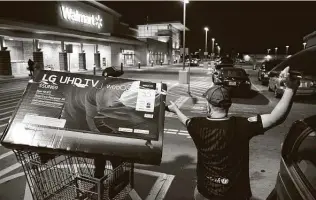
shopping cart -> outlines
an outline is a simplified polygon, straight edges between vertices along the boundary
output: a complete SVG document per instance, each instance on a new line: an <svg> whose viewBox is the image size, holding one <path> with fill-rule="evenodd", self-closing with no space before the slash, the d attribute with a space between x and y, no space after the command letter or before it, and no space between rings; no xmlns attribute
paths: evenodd
<svg viewBox="0 0 316 200"><path fill-rule="evenodd" d="M110 162L107 162L103 178L99 179L93 177L94 169L93 159L80 157L61 155L57 156L48 154L40 154L28 151L14 150L14 152L19 162L22 164L30 190L34 200L119 200L126 199L133 187L134 173L134 165L131 163L123 163L113 170Z"/></svg>

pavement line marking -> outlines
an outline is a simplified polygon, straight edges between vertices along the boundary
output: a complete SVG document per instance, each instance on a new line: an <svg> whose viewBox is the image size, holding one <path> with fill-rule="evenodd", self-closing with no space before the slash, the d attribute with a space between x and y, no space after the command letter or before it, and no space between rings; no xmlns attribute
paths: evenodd
<svg viewBox="0 0 316 200"><path fill-rule="evenodd" d="M189 136L189 133L183 133L179 132L178 135Z"/></svg>
<svg viewBox="0 0 316 200"><path fill-rule="evenodd" d="M251 85L259 92L263 91L261 90L254 84Z"/></svg>
<svg viewBox="0 0 316 200"><path fill-rule="evenodd" d="M12 99L1 101L0 102L3 107L4 104L2 103L7 102L14 101L18 102L21 98L14 98Z"/></svg>
<svg viewBox="0 0 316 200"><path fill-rule="evenodd" d="M176 135L178 133L176 132L164 132L168 134L172 134Z"/></svg>
<svg viewBox="0 0 316 200"><path fill-rule="evenodd" d="M140 169L135 168L134 171L135 172L137 173L146 175L151 176L159 177L165 174L166 173L163 173L152 171Z"/></svg>
<svg viewBox="0 0 316 200"><path fill-rule="evenodd" d="M17 107L15 106L10 106L12 107L0 108L0 112L2 110L11 109L15 109ZM12 112L13 112L13 111L12 110Z"/></svg>
<svg viewBox="0 0 316 200"><path fill-rule="evenodd" d="M164 200L165 196L166 195L168 191L175 176L173 175L167 175L167 178L162 187L159 193L158 194L157 198L154 200Z"/></svg>
<svg viewBox="0 0 316 200"><path fill-rule="evenodd" d="M0 115L4 115L8 114L13 113L13 109L12 111L8 111L6 112L0 113ZM1 109L0 108L0 110L1 110Z"/></svg>
<svg viewBox="0 0 316 200"><path fill-rule="evenodd" d="M0 185L7 182L20 177L25 175L25 173L23 172L19 172L19 173L11 175L2 179L0 179Z"/></svg>
<svg viewBox="0 0 316 200"><path fill-rule="evenodd" d="M1 91L0 93L14 92L18 91L25 90L26 87L19 87L15 88L2 90Z"/></svg>
<svg viewBox="0 0 316 200"><path fill-rule="evenodd" d="M164 129L168 131L168 130L171 131L179 131L176 129Z"/></svg>
<svg viewBox="0 0 316 200"><path fill-rule="evenodd" d="M178 106L179 110L183 105L189 98L190 97L181 97L177 100L180 100L177 102L176 100L175 104Z"/></svg>
<svg viewBox="0 0 316 200"><path fill-rule="evenodd" d="M0 125L0 128L7 126L7 123L5 124Z"/></svg>
<svg viewBox="0 0 316 200"><path fill-rule="evenodd" d="M0 171L0 177L16 169L20 167L22 165L20 163L16 163Z"/></svg>
<svg viewBox="0 0 316 200"><path fill-rule="evenodd" d="M154 185L151 189L148 196L147 196L145 200L155 200L158 195L160 191L163 186L163 185L167 178L167 175L165 174L161 175L163 176L159 176Z"/></svg>
<svg viewBox="0 0 316 200"><path fill-rule="evenodd" d="M24 199L22 200L32 200L33 199L29 186L27 180L26 183L24 196Z"/></svg>
<svg viewBox="0 0 316 200"><path fill-rule="evenodd" d="M9 120L10 118L11 117L7 117L3 118L0 118L0 121Z"/></svg>
<svg viewBox="0 0 316 200"><path fill-rule="evenodd" d="M176 83L174 84L168 88L166 89L169 90L170 90L175 87L179 85L179 83Z"/></svg>
<svg viewBox="0 0 316 200"><path fill-rule="evenodd" d="M15 153L12 151L10 151L6 153L0 155L0 160L5 158L6 157L10 156L11 155Z"/></svg>
<svg viewBox="0 0 316 200"><path fill-rule="evenodd" d="M132 200L143 200L141 198L135 190L136 189L132 189L129 194L129 196L130 196Z"/></svg>
<svg viewBox="0 0 316 200"><path fill-rule="evenodd" d="M7 95L1 95L1 97L3 100L6 99L11 99L15 97L22 97L22 94L9 94Z"/></svg>

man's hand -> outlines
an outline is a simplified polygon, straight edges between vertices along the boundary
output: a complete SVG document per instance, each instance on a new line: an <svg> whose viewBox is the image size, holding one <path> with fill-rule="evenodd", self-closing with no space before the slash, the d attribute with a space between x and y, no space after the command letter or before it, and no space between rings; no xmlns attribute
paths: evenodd
<svg viewBox="0 0 316 200"><path fill-rule="evenodd" d="M280 78L283 83L284 81L285 86L288 88L295 90L299 87L300 83L300 82L298 79L294 79L290 77L290 72L289 74L290 67L286 67L280 74L279 76L279 80Z"/></svg>
<svg viewBox="0 0 316 200"><path fill-rule="evenodd" d="M173 101L170 101L170 106L169 104L168 108L170 111L171 112L177 113L175 112L180 109L178 107Z"/></svg>

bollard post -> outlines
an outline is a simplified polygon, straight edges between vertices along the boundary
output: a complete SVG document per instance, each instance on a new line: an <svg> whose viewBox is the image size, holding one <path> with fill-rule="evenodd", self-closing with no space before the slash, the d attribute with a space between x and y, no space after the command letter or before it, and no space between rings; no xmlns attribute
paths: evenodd
<svg viewBox="0 0 316 200"><path fill-rule="evenodd" d="M153 68L153 62L152 60L151 65Z"/></svg>
<svg viewBox="0 0 316 200"><path fill-rule="evenodd" d="M96 75L96 67L94 67L93 70L93 75Z"/></svg>
<svg viewBox="0 0 316 200"><path fill-rule="evenodd" d="M163 63L162 60L160 61L161 65L161 67Z"/></svg>
<svg viewBox="0 0 316 200"><path fill-rule="evenodd" d="M121 63L121 72L123 72L123 63Z"/></svg>
<svg viewBox="0 0 316 200"><path fill-rule="evenodd" d="M138 67L140 70L140 62L138 62Z"/></svg>

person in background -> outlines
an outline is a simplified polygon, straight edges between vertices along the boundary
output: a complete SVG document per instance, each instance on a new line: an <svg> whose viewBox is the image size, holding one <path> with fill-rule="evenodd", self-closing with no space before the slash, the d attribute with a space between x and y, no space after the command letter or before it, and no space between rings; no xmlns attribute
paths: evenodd
<svg viewBox="0 0 316 200"><path fill-rule="evenodd" d="M32 77L33 77L34 71L34 64L35 66L34 60L33 62L30 58L28 61L28 66L27 70L31 71L30 72L29 76Z"/></svg>
<svg viewBox="0 0 316 200"><path fill-rule="evenodd" d="M284 122L291 108L293 102L292 99L296 92L300 81L290 78L289 66L280 73L280 78L285 83L286 88L282 97L271 113L265 114L259 114L249 118L233 116L228 117L228 111L232 104L229 92L225 87L216 85L209 89L206 93L208 116L189 118L183 114L173 102L165 109L177 114L178 118L187 129L194 142L197 149L197 165L196 169L197 175L197 187L195 188L194 195L195 200L249 200L252 195L249 176L249 140L255 136L261 135L268 130Z"/></svg>

